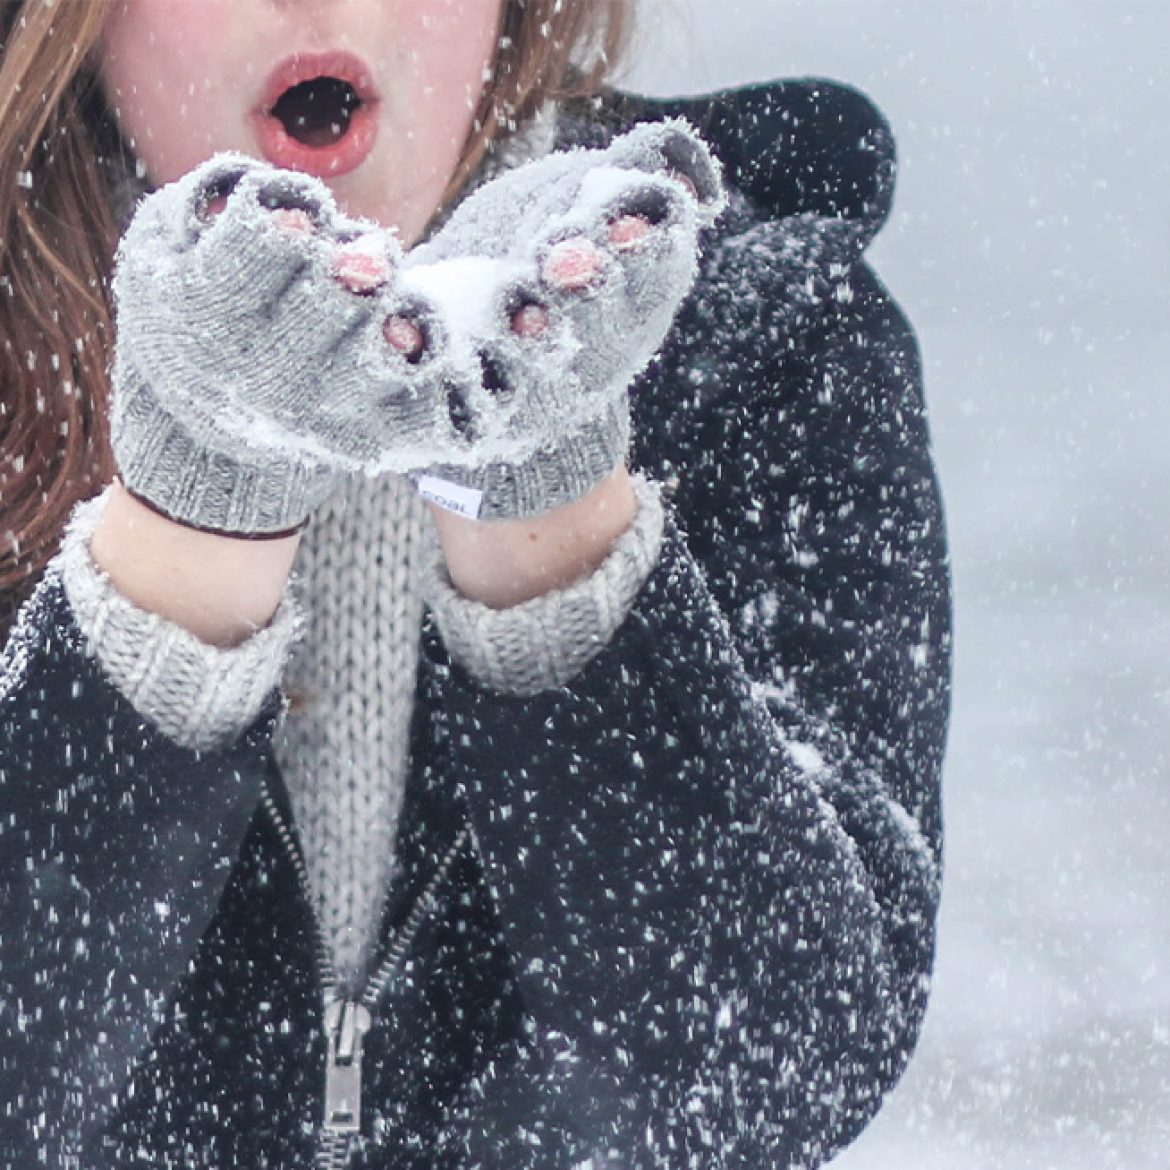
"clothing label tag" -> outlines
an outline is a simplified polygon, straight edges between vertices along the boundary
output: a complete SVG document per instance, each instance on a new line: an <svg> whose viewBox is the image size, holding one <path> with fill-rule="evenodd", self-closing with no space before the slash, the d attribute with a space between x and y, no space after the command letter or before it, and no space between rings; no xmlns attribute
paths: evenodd
<svg viewBox="0 0 1170 1170"><path fill-rule="evenodd" d="M417 482L417 489L422 497L448 510L471 519L477 519L480 511L483 494L480 490L452 483L437 477L428 475L421 475Z"/></svg>

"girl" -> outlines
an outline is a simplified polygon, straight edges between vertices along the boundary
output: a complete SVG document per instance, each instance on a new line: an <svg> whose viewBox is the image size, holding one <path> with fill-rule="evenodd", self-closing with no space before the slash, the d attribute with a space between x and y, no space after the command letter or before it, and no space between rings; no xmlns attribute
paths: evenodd
<svg viewBox="0 0 1170 1170"><path fill-rule="evenodd" d="M826 82L787 82L667 104L616 93L602 84L624 38L622 5L538 0L30 0L5 6L1 72L4 388L0 464L4 587L16 618L0 669L0 1066L5 1164L98 1167L775 1167L817 1165L861 1130L905 1065L921 1024L933 951L940 850L938 785L949 695L949 599L941 509L929 453L914 335L862 256L891 205L894 154L886 124L862 96Z"/></svg>

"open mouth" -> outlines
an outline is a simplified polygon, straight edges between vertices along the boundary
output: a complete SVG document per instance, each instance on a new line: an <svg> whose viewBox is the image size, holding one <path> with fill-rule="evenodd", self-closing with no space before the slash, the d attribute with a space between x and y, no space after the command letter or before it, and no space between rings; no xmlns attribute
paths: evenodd
<svg viewBox="0 0 1170 1170"><path fill-rule="evenodd" d="M352 84L338 77L319 77L298 84L285 91L270 112L282 125L286 133L299 144L310 147L329 147L340 141L348 133L354 112L362 107L362 101Z"/></svg>
<svg viewBox="0 0 1170 1170"><path fill-rule="evenodd" d="M372 148L377 129L376 108L379 100L364 64L346 52L292 56L270 74L265 90L265 99L254 116L262 154L273 164L326 178L342 175L360 165Z"/></svg>

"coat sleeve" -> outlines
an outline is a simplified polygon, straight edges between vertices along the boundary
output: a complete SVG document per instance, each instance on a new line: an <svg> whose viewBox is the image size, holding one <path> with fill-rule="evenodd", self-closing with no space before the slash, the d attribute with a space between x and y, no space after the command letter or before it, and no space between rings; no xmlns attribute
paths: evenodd
<svg viewBox="0 0 1170 1170"><path fill-rule="evenodd" d="M257 800L280 695L274 691L249 731L225 749L200 753L181 748L140 717L86 650L57 572L51 567L20 616L0 662L0 1074L6 1106L0 1116L0 1148L4 1165L66 1165L88 1135L100 1127L147 1041L170 991L184 972L214 911Z"/></svg>
<svg viewBox="0 0 1170 1170"><path fill-rule="evenodd" d="M933 954L941 843L938 790L949 697L949 593L942 515L924 420L917 348L909 327L874 277L859 263L847 287L789 346L764 321L739 319L732 357L718 358L703 327L719 307L694 302L638 407L638 463L674 490L661 559L612 641L566 686L523 700L481 687L456 664L438 672L453 766L531 1026L530 1042L498 1056L471 1086L450 1131L466 1165L672 1167L717 1164L738 1170L818 1164L860 1131L905 1066L921 1026Z"/></svg>

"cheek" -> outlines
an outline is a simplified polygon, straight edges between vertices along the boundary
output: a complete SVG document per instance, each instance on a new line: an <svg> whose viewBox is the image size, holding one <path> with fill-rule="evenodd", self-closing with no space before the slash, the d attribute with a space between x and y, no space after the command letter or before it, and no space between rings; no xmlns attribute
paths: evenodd
<svg viewBox="0 0 1170 1170"><path fill-rule="evenodd" d="M231 0L128 0L116 9L102 39L99 73L104 91L122 132L156 184L177 178L222 145L224 113L218 106L225 65L224 30L228 25Z"/></svg>
<svg viewBox="0 0 1170 1170"><path fill-rule="evenodd" d="M436 147L449 143L461 146L484 83L484 77L494 53L502 0L416 0L401 6L399 32L402 57L417 99L415 109L421 114L419 130L429 136Z"/></svg>

